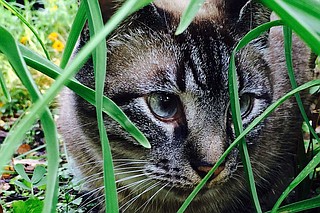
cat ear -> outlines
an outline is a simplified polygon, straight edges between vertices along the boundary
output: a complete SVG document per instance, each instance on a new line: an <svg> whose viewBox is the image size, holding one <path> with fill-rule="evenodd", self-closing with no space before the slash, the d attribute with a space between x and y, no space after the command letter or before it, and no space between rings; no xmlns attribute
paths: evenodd
<svg viewBox="0 0 320 213"><path fill-rule="evenodd" d="M106 23L115 12L117 9L120 2L115 0L99 0L99 2L103 19L104 23Z"/></svg>
<svg viewBox="0 0 320 213"><path fill-rule="evenodd" d="M271 11L265 7L260 3L250 0L251 1L245 0L232 0L227 2L230 3L226 5L226 10L229 15L234 23L236 23L237 28L245 30L249 30L269 21L270 19ZM229 4L234 1L234 4Z"/></svg>
<svg viewBox="0 0 320 213"><path fill-rule="evenodd" d="M224 2L225 15L229 17L230 18L235 19L233 18L238 18L242 15L242 11L251 3L251 0L228 0L224 1L221 2Z"/></svg>

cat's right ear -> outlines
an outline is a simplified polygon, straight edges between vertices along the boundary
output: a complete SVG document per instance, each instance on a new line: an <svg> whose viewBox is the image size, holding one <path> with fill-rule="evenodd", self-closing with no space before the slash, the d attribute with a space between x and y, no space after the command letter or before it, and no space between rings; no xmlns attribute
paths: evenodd
<svg viewBox="0 0 320 213"><path fill-rule="evenodd" d="M99 0L99 4L100 6L103 19L103 21L105 24L116 11L120 3L120 1L112 0Z"/></svg>

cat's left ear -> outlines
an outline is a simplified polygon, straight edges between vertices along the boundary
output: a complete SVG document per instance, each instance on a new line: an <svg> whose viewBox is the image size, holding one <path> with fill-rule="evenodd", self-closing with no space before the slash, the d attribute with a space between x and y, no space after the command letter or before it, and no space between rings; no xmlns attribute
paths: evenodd
<svg viewBox="0 0 320 213"><path fill-rule="evenodd" d="M105 24L116 11L119 5L120 5L120 1L118 0L99 0L99 2L103 19L103 20Z"/></svg>
<svg viewBox="0 0 320 213"><path fill-rule="evenodd" d="M226 0L225 3L225 13L227 20L229 20L230 24L236 24L236 28L241 30L243 32L248 31L260 25L269 21L270 17L271 11L269 10L260 3L250 0Z"/></svg>

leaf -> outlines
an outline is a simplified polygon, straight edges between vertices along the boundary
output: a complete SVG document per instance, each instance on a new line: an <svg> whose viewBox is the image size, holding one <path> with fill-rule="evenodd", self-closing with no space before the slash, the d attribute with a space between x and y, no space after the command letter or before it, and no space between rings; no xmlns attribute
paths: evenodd
<svg viewBox="0 0 320 213"><path fill-rule="evenodd" d="M28 213L27 210L28 210L25 202L23 201L14 201L12 205L13 209L13 213Z"/></svg>
<svg viewBox="0 0 320 213"><path fill-rule="evenodd" d="M17 10L5 1L4 0L0 0L1 5L2 4L10 11L22 21L32 32L36 37L40 44L47 58L50 60L50 57L48 51L46 49L44 44L39 35L35 29Z"/></svg>
<svg viewBox="0 0 320 213"><path fill-rule="evenodd" d="M179 35L180 34L189 26L192 21L203 4L205 0L191 0L189 3L189 4L183 13L181 17L181 19L179 24L175 33L175 35Z"/></svg>
<svg viewBox="0 0 320 213"><path fill-rule="evenodd" d="M46 169L42 166L37 166L34 171L33 174L32 178L31 179L31 183L34 184L38 183L44 176L46 172Z"/></svg>
<svg viewBox="0 0 320 213"><path fill-rule="evenodd" d="M21 164L15 164L14 167L15 171L25 180L29 182L31 182L31 181L26 172L25 171L24 166Z"/></svg>
<svg viewBox="0 0 320 213"><path fill-rule="evenodd" d="M30 191L31 189L31 187L26 185L26 184L17 180L15 180L14 183L16 185L23 189L28 190Z"/></svg>
<svg viewBox="0 0 320 213"><path fill-rule="evenodd" d="M37 198L29 198L28 200L24 201L17 201L13 202L13 212L16 213L41 213L43 208L43 201L42 201Z"/></svg>
<svg viewBox="0 0 320 213"><path fill-rule="evenodd" d="M47 184L47 177L42 177L44 178L40 179L40 181L34 184L33 185L33 186L38 188L39 190L39 187L42 188L42 186L46 186Z"/></svg>
<svg viewBox="0 0 320 213"><path fill-rule="evenodd" d="M261 2L274 11L275 11L278 16L306 42L312 49L316 54L320 55L320 0L284 0L280 1L276 0L258 0Z"/></svg>
<svg viewBox="0 0 320 213"><path fill-rule="evenodd" d="M56 210L55 205L57 201L57 186L59 150L56 127L52 116L48 107L47 108L48 102L45 104L39 104L39 109L30 114L31 119L24 119L28 116L28 112L25 113L22 119L18 120L15 125L11 128L10 133L1 146L0 153L0 169L7 163L14 152L17 149L23 138L25 133L29 130L35 121L40 117L46 139L48 156L48 168L51 168L48 172L48 181L50 182L50 186L46 191L46 209L54 211ZM38 103L43 97L34 82L15 40L7 30L0 26L0 51L4 53L20 79L30 94L33 102Z"/></svg>
<svg viewBox="0 0 320 213"><path fill-rule="evenodd" d="M103 169L105 193L106 212L117 212L119 208L118 205L117 189L116 188L112 157L111 150L108 139L104 123L103 115L102 111L103 107L103 101L104 87L106 75L106 62L107 58L106 41L107 40L103 39L96 48L93 54L93 60L95 80L95 88L96 92L95 96L96 104L96 113L101 144L102 149L103 161ZM93 36L101 30L103 26L103 21L98 1L84 1L87 9L87 16L89 25L90 35Z"/></svg>
<svg viewBox="0 0 320 213"><path fill-rule="evenodd" d="M68 63L77 41L85 23L86 17L86 13L85 15L86 10L85 10L83 1L81 1L80 4L78 11L72 25L65 48L60 64L61 69L62 68L65 68Z"/></svg>
<svg viewBox="0 0 320 213"><path fill-rule="evenodd" d="M44 205L43 201L42 201L35 197L36 198L30 198L26 201L26 205L28 209L28 212L31 213L41 213Z"/></svg>
<svg viewBox="0 0 320 213"><path fill-rule="evenodd" d="M6 84L2 71L0 71L0 85L5 97L9 103L10 101L11 103L11 97L8 89L7 88Z"/></svg>
<svg viewBox="0 0 320 213"><path fill-rule="evenodd" d="M320 197L318 194L318 196L308 199L293 203L282 207L277 210L277 213L289 213L302 212L309 209L318 208L320 207ZM269 213L272 211L269 211L265 213Z"/></svg>

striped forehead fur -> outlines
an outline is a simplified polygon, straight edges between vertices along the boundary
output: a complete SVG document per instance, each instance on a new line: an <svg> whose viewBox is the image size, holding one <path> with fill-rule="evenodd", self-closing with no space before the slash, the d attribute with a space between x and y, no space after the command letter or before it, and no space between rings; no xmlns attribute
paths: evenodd
<svg viewBox="0 0 320 213"><path fill-rule="evenodd" d="M215 19L220 17L221 18L222 9L224 5L224 1L222 0L205 0L204 4L202 6L198 12L195 18L196 19ZM190 0L154 0L154 5L173 14L176 17L181 17L181 16L183 12L187 7L190 2Z"/></svg>

